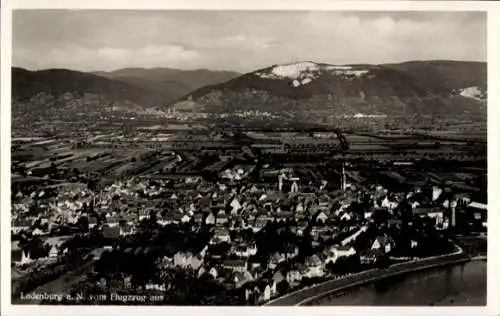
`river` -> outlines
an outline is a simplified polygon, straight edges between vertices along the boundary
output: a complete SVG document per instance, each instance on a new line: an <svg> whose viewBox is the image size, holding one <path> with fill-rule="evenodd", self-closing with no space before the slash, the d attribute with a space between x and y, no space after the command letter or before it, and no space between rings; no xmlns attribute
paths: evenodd
<svg viewBox="0 0 500 316"><path fill-rule="evenodd" d="M369 285L359 287L331 295L314 301L307 305L336 306L441 306L477 306L486 305L486 261L472 261L466 263L393 277L377 281Z"/></svg>

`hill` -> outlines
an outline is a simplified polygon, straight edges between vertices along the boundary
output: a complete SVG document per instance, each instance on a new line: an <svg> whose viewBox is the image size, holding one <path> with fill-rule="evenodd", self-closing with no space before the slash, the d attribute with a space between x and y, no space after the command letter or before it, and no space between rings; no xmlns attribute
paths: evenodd
<svg viewBox="0 0 500 316"><path fill-rule="evenodd" d="M457 61L435 60L433 61L412 61L394 64L385 64L384 66L392 68L406 73L416 79L427 83L432 86L439 86L449 90L457 90L475 86L486 91L487 64L480 62L467 62Z"/></svg>
<svg viewBox="0 0 500 316"><path fill-rule="evenodd" d="M71 95L75 98L82 98L86 95L93 95L97 96L105 102L112 103L126 102L135 104L143 107L158 106L162 104L166 101L162 94L152 90L137 87L121 81L106 78L92 74L64 69L51 69L36 71L30 71L20 68L12 68L12 98L14 102L20 102L27 101L41 93L56 99L65 95Z"/></svg>
<svg viewBox="0 0 500 316"><path fill-rule="evenodd" d="M106 78L92 74L64 69L52 69L36 71L30 71L20 68L12 68L12 104L11 108L13 124L17 129L26 129L32 128L33 124L46 124L43 122L90 122L102 117L110 115L122 117L126 115L151 114L159 113L156 109L169 102L170 100L157 91L140 88L121 81Z"/></svg>
<svg viewBox="0 0 500 316"><path fill-rule="evenodd" d="M481 69L485 70L484 64L453 62L424 63L416 62L388 65L336 65L322 64L308 61L290 64L276 65L245 74L221 84L203 87L189 94L181 101L174 104L173 108L200 112L223 113L246 111L254 111L285 114L302 118L325 118L325 116L403 116L439 115L448 117L465 116L484 116L485 112L484 96L485 78ZM466 75L474 72L473 76Z"/></svg>
<svg viewBox="0 0 500 316"><path fill-rule="evenodd" d="M226 71L212 71L204 69L196 70L182 70L166 68L152 68L148 69L142 68L125 68L109 72L100 71L92 73L97 75L111 79L123 81L135 87L153 90L159 92L169 100L174 101L199 88L208 85L212 85L222 83L235 78L239 76L239 73Z"/></svg>

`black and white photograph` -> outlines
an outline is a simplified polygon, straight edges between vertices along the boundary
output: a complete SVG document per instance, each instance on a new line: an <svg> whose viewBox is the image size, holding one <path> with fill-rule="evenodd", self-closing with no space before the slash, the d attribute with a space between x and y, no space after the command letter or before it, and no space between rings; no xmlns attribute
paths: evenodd
<svg viewBox="0 0 500 316"><path fill-rule="evenodd" d="M2 190L10 190L2 219L9 221L9 243L2 243L2 256L9 255L9 280L11 305L304 306L314 307L363 306L446 307L487 305L488 192L488 105L487 36L489 14L484 10L280 10L164 9L12 9L10 84L10 149L2 146L2 153L10 156L10 166L1 166L9 174L10 184L2 183Z"/></svg>

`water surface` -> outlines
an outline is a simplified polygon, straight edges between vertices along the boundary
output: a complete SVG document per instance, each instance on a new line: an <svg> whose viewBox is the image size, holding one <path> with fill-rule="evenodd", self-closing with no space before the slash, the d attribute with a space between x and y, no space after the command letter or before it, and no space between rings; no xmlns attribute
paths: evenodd
<svg viewBox="0 0 500 316"><path fill-rule="evenodd" d="M408 306L486 306L486 261L473 261L471 262L415 273L393 277L360 287L326 297L314 302L310 305L332 306L336 305L367 306L395 306L399 305Z"/></svg>

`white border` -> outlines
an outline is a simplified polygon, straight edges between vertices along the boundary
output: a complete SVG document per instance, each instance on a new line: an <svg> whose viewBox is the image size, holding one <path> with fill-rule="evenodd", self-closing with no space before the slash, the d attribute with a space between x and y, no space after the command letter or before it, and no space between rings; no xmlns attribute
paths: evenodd
<svg viewBox="0 0 500 316"><path fill-rule="evenodd" d="M72 315L107 314L114 315L142 313L146 312L152 315L167 315L172 314L189 315L215 313L232 315L236 312L241 316L259 313L285 313L290 316L311 313L318 315L360 315L378 313L382 315L500 315L500 274L500 252L498 247L500 243L499 218L500 207L498 193L500 170L497 163L500 157L500 136L498 120L500 116L500 92L497 87L500 83L500 4L495 2L473 1L380 1L277 0L269 1L261 0L145 0L138 1L130 0L19 0L15 2L2 0L1 31L2 46L1 55L1 67L0 146L1 180L0 184L1 247L5 251L1 251L1 315L38 315L43 314ZM247 307L145 307L133 306L121 307L111 306L77 307L63 306L59 307L10 305L10 225L10 89L11 42L12 36L11 23L12 9L137 9L176 9L197 10L201 9L222 10L309 10L370 11L488 11L488 172L488 229L488 307L323 307Z"/></svg>

